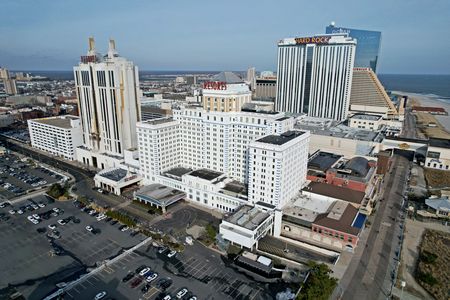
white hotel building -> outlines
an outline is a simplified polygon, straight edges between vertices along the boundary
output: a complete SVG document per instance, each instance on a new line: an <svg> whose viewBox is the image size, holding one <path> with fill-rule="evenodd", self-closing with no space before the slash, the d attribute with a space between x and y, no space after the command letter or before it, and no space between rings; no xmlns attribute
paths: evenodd
<svg viewBox="0 0 450 300"><path fill-rule="evenodd" d="M253 178L262 178L259 173L249 169L252 159L256 167L255 154L258 158L263 153L251 154L252 142L267 136L278 135L293 129L294 119L284 117L282 113L272 113L241 110L233 113L219 112L210 112L198 107L183 107L173 111L173 118L146 121L138 123L137 127L141 173L144 184L159 183L186 192L188 200L223 211L232 211L241 204L264 202L275 207L281 205L288 200L282 197L290 197L292 189L299 191L306 181L306 174L300 166L303 162L306 169L308 153L306 145L309 139L309 133L296 133L291 137L295 141L282 146L268 147L269 151L276 152L275 158L276 176L272 178L275 189L272 199L269 194L262 197L249 198L252 189L266 182L252 182ZM298 160L298 164L286 164L287 153ZM286 182L284 186L279 186L279 182L285 178L285 174L296 178ZM256 149L259 144L252 145Z"/></svg>
<svg viewBox="0 0 450 300"><path fill-rule="evenodd" d="M64 116L28 120L28 125L31 143L32 147L45 151L68 160L76 160L76 148L82 144L82 131L80 118L75 116L68 115Z"/></svg>
<svg viewBox="0 0 450 300"><path fill-rule="evenodd" d="M86 56L82 56L79 65L74 68L75 83L83 131L83 146L77 149L78 161L93 167L103 169L116 167L123 162L126 150L133 151L137 147L136 136L136 124L140 119L140 96L138 70L133 63L118 55L114 41L110 40L108 53L104 56L96 52L93 38L89 39L89 50Z"/></svg>
<svg viewBox="0 0 450 300"><path fill-rule="evenodd" d="M276 110L294 113L304 113L309 116L342 120L347 119L350 102L350 95L354 62L355 57L356 41L345 34L331 34L327 35L318 35L310 37L288 38L281 40L278 45L277 92L275 105Z"/></svg>

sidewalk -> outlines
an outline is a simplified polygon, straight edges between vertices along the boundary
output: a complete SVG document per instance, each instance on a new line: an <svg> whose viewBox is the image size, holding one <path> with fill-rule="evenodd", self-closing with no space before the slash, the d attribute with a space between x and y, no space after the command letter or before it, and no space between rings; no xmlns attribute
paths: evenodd
<svg viewBox="0 0 450 300"><path fill-rule="evenodd" d="M417 297L411 294L405 290L403 290L403 294L400 288L394 287L392 291L392 295L396 296L397 297L402 300L421 300L422 298Z"/></svg>

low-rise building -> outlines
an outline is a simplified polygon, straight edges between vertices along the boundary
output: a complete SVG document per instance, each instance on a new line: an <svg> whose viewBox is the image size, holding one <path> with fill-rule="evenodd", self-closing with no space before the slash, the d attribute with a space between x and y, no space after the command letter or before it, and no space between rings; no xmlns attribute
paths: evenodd
<svg viewBox="0 0 450 300"><path fill-rule="evenodd" d="M103 190L119 195L123 192L124 189L133 185L137 185L141 181L142 177L135 173L121 168L115 168L111 169L107 169L103 170L96 174L94 178L95 186Z"/></svg>
<svg viewBox="0 0 450 300"><path fill-rule="evenodd" d="M302 194L311 198L311 199L320 201L323 200L340 201L345 202L350 204L356 208L359 208L363 202L366 196L365 192L358 191L338 186L325 183L317 182L311 182L302 190Z"/></svg>
<svg viewBox="0 0 450 300"><path fill-rule="evenodd" d="M444 217L449 218L450 216L450 201L448 197L444 197L440 198L429 198L425 200L425 203L429 210L430 210L438 217Z"/></svg>
<svg viewBox="0 0 450 300"><path fill-rule="evenodd" d="M349 118L349 126L352 128L356 128L370 130L375 131L379 129L381 127L382 123L382 117L378 115L362 114L355 114Z"/></svg>
<svg viewBox="0 0 450 300"><path fill-rule="evenodd" d="M425 161L425 166L429 168L437 169L442 170L450 170L450 140L444 139L431 138L428 143L428 149Z"/></svg>
<svg viewBox="0 0 450 300"><path fill-rule="evenodd" d="M223 238L229 241L233 244L239 245L242 249L244 247L251 250L258 246L258 241L267 234L272 234L273 226L273 219L274 217L272 213L262 211L255 206L243 205L233 213L221 221L219 232Z"/></svg>
<svg viewBox="0 0 450 300"><path fill-rule="evenodd" d="M300 195L297 199L288 205L283 209L280 236L294 240L316 245L320 247L327 248L340 251L346 249L353 250L357 245L366 217L358 212L358 209L349 203L331 198L314 198L304 195Z"/></svg>
<svg viewBox="0 0 450 300"><path fill-rule="evenodd" d="M76 159L76 148L83 144L82 135L81 122L79 117L66 115L65 116L28 120L28 125L31 143L32 147L48 152L54 155L62 157L65 159L72 160Z"/></svg>
<svg viewBox="0 0 450 300"><path fill-rule="evenodd" d="M435 115L448 115L448 112L442 107L434 107L416 106L412 106L412 112L415 113L420 112L427 113Z"/></svg>

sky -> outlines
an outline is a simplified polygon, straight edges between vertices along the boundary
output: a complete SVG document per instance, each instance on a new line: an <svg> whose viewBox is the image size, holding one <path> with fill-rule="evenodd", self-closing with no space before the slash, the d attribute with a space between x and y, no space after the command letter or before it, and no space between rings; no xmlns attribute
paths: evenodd
<svg viewBox="0 0 450 300"><path fill-rule="evenodd" d="M309 1L301 0L224 0L220 1L186 0L94 0L1 0L0 11L0 65L13 70L70 70L79 62L79 56L86 54L89 35L95 38L97 52L106 53L109 38L114 38L119 54L135 62L141 70L218 70L244 70L253 65L259 71L276 69L277 57L277 41L283 38L324 33L326 25L335 20L336 26L382 31L381 54L379 60L378 73L393 74L450 74L450 0L334 0L330 1L314 0Z"/></svg>

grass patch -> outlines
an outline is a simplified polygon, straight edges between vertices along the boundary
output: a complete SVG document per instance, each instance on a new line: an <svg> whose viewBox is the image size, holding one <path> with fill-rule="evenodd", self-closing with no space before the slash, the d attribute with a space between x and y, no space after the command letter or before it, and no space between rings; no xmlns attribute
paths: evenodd
<svg viewBox="0 0 450 300"><path fill-rule="evenodd" d="M450 171L437 170L428 168L424 169L425 178L427 182L428 185L433 188L441 188L450 187Z"/></svg>
<svg viewBox="0 0 450 300"><path fill-rule="evenodd" d="M450 233L426 229L423 235L420 247L420 253L416 270L415 276L419 284L423 286L433 297L439 300L448 299L449 288L450 284L450 270L449 266L450 258Z"/></svg>

